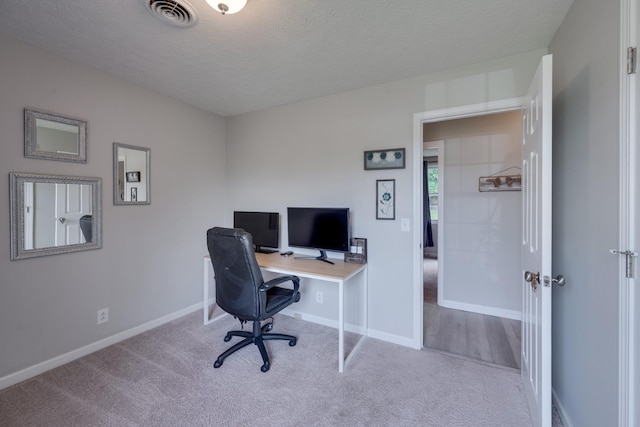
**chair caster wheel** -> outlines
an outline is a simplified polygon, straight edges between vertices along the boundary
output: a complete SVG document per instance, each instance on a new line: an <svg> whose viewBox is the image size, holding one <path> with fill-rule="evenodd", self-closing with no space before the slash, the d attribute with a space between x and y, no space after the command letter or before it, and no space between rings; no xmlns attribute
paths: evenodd
<svg viewBox="0 0 640 427"><path fill-rule="evenodd" d="M231 340L231 336L230 335L226 335L224 338L225 343L226 342L229 342Z"/></svg>
<svg viewBox="0 0 640 427"><path fill-rule="evenodd" d="M293 347L294 346L296 345L297 341L295 338L293 340L292 338L289 342L289 346Z"/></svg>
<svg viewBox="0 0 640 427"><path fill-rule="evenodd" d="M214 368L220 368L218 367L222 366L222 361L216 360L214 363Z"/></svg>
<svg viewBox="0 0 640 427"><path fill-rule="evenodd" d="M270 366L268 362L266 363L261 367L261 371L263 372L267 372L270 368Z"/></svg>

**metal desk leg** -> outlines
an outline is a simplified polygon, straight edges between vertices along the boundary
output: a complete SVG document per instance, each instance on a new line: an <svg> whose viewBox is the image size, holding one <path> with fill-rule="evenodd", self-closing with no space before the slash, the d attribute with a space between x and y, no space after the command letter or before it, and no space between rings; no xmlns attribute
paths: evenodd
<svg viewBox="0 0 640 427"><path fill-rule="evenodd" d="M220 308L216 306L216 311L222 312L216 315L212 318L210 318L209 311L209 283L211 278L210 271L212 267L210 268L211 263L209 257L205 256L204 259L204 299L203 303L204 321L204 325L207 325L225 316L227 314L220 309Z"/></svg>
<svg viewBox="0 0 640 427"><path fill-rule="evenodd" d="M339 282L339 311L338 316L339 338L339 347L338 351L339 355L339 371L341 374L344 370L344 312L344 281L340 280Z"/></svg>
<svg viewBox="0 0 640 427"><path fill-rule="evenodd" d="M206 325L210 322L209 317L209 283L210 279L209 270L209 265L210 260L206 257L204 257L204 298L203 302L204 308L203 306L204 316L204 325Z"/></svg>

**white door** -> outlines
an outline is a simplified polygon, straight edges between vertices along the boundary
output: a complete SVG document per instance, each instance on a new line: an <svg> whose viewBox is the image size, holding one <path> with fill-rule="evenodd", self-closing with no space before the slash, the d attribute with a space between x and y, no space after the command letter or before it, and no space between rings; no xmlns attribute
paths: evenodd
<svg viewBox="0 0 640 427"><path fill-rule="evenodd" d="M34 212L34 182L24 182L24 231L24 250L30 250L34 249L34 223L35 219Z"/></svg>
<svg viewBox="0 0 640 427"><path fill-rule="evenodd" d="M55 184L56 192L56 237L55 235L56 246L85 243L80 227L79 222L81 216L91 214L91 186L83 184Z"/></svg>
<svg viewBox="0 0 640 427"><path fill-rule="evenodd" d="M638 362L640 358L640 274L638 251L640 252L640 107L640 92L639 71L636 63L635 73L626 75L630 99L630 119L628 120L629 132L628 149L630 161L627 171L630 184L625 195L629 202L627 223L629 235L628 247L621 248L634 254L629 256L631 278L623 279L622 295L627 297L627 301L621 301L627 312L626 325L621 325L627 334L626 362L621 372L624 378L620 378L621 383L626 385L627 390L621 390L622 398L628 399L626 414L621 414L622 420L626 420L628 426L640 426L640 366ZM634 0L625 5L623 12L630 10L636 13L629 13L629 46L633 46L637 49L640 45L640 1Z"/></svg>
<svg viewBox="0 0 640 427"><path fill-rule="evenodd" d="M534 426L551 426L551 301L552 292L551 279L551 188L552 98L552 55L546 55L542 59L529 90L523 112L523 141L522 156L523 190L522 199L523 231L521 253L523 295L521 372Z"/></svg>

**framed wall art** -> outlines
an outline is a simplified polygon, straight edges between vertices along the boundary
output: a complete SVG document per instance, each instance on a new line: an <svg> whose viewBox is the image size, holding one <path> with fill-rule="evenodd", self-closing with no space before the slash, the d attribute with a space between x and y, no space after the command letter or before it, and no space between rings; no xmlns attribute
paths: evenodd
<svg viewBox="0 0 640 427"><path fill-rule="evenodd" d="M386 179L384 180L376 180L376 219L383 220L395 220L395 179Z"/></svg>
<svg viewBox="0 0 640 427"><path fill-rule="evenodd" d="M406 164L405 159L405 148L395 148L391 149L364 151L364 169L367 170L392 169L404 169Z"/></svg>
<svg viewBox="0 0 640 427"><path fill-rule="evenodd" d="M130 172L126 172L126 181L129 182L140 182L141 172L139 171L132 171Z"/></svg>

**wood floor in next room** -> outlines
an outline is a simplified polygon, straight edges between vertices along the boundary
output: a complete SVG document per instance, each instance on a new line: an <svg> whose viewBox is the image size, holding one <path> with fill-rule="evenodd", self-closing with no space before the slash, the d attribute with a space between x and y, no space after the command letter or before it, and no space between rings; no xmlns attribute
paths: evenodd
<svg viewBox="0 0 640 427"><path fill-rule="evenodd" d="M441 307L434 303L424 302L424 347L508 367L520 369L521 321L485 315Z"/></svg>

